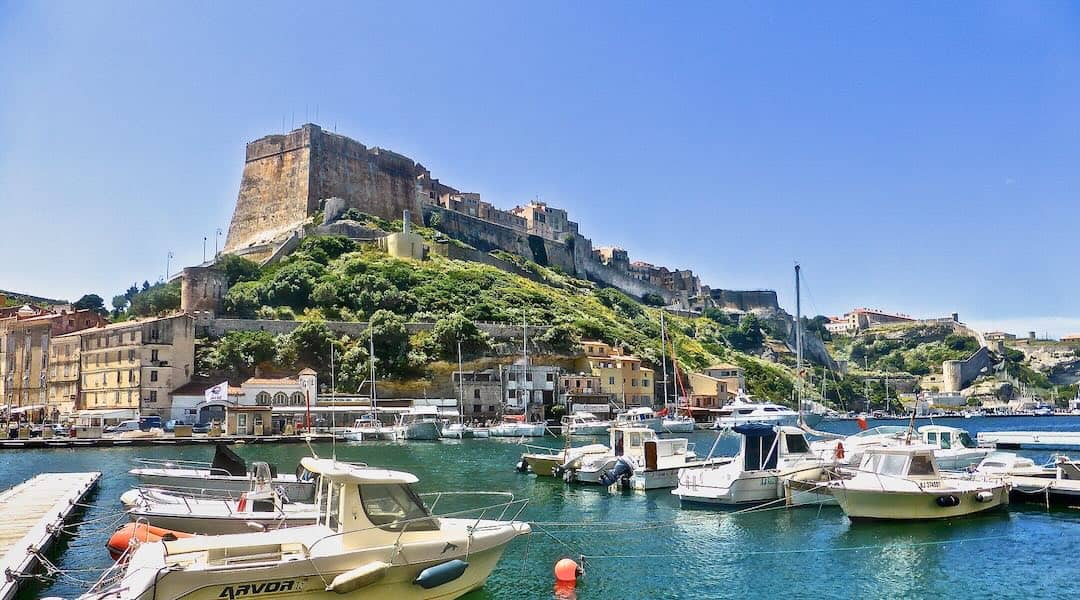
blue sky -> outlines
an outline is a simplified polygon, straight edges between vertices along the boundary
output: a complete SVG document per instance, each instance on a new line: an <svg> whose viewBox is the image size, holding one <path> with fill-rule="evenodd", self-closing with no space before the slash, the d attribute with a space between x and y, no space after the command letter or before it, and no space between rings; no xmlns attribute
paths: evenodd
<svg viewBox="0 0 1080 600"><path fill-rule="evenodd" d="M245 142L308 121L415 158L442 180L506 208L535 197L568 209L594 243L626 246L634 259L693 269L712 287L779 289L782 303L793 311L792 264L800 260L806 275L806 312L834 314L862 305L933 317L956 311L978 326L1061 334L1080 329L1077 237L1080 140L1080 8L1066 3L584 3L320 3L313 9L290 3L174 3L0 2L0 210L3 226L0 287L68 299L93 291L108 299L132 282L160 278L170 249L175 267L201 261L203 238L228 225L238 188Z"/></svg>

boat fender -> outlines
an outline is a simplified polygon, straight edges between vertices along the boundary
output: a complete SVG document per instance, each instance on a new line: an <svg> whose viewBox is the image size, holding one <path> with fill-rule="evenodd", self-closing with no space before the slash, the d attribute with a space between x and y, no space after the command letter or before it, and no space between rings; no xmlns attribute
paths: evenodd
<svg viewBox="0 0 1080 600"><path fill-rule="evenodd" d="M609 486L618 481L625 478L629 478L633 473L634 469L632 464L624 457L620 457L613 467L613 468L602 473L599 479L600 483L605 486Z"/></svg>
<svg viewBox="0 0 1080 600"><path fill-rule="evenodd" d="M835 450L835 456L836 460L843 460L845 457L845 450L842 442L838 441Z"/></svg>
<svg viewBox="0 0 1080 600"><path fill-rule="evenodd" d="M946 495L944 496L940 496L936 498L936 503L941 507L945 508L958 506L960 504L960 500L957 496L953 495Z"/></svg>
<svg viewBox="0 0 1080 600"><path fill-rule="evenodd" d="M459 559L455 559L426 569L421 572L413 582L415 584L425 589L430 589L458 579L464 572L468 566L468 563Z"/></svg>
<svg viewBox="0 0 1080 600"><path fill-rule="evenodd" d="M990 491L982 491L977 493L975 497L977 501L985 503L990 501L994 499L994 494Z"/></svg>
<svg viewBox="0 0 1080 600"><path fill-rule="evenodd" d="M330 584L326 586L325 591L331 591L340 594L344 594L352 592L376 582L383 578L389 570L389 564L381 561L375 561L339 574L334 578Z"/></svg>
<svg viewBox="0 0 1080 600"><path fill-rule="evenodd" d="M237 508L237 512L245 512L247 504L247 497L246 493L242 493L238 501Z"/></svg>
<svg viewBox="0 0 1080 600"><path fill-rule="evenodd" d="M528 465L523 456L516 465L516 471L520 473L528 473Z"/></svg>

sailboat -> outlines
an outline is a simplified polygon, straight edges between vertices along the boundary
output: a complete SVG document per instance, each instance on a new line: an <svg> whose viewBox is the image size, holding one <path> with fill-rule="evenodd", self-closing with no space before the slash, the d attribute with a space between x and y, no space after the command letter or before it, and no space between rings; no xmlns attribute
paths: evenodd
<svg viewBox="0 0 1080 600"><path fill-rule="evenodd" d="M666 354L666 326L663 309L661 309L660 317L661 323L661 334L662 366L664 379L663 384L664 415L661 422L661 431L669 433L692 433L695 428L695 421L688 415L678 415L679 400L678 387L679 379L676 361L676 355L674 341L671 342L672 352L672 370L676 379L675 398L674 403L669 403L667 394L668 380Z"/></svg>
<svg viewBox="0 0 1080 600"><path fill-rule="evenodd" d="M373 342L373 331L369 326L370 393L369 402L371 409L369 413L360 419L356 419L352 426L343 430L341 434L344 439L350 441L375 440L391 440L395 438L395 433L393 427L383 425L379 419L377 401L376 383L375 358Z"/></svg>
<svg viewBox="0 0 1080 600"><path fill-rule="evenodd" d="M488 432L485 428L479 432L474 428L465 424L462 416L464 396L464 375L462 365L461 340L458 340L457 347L458 369L458 382L457 413L453 418L445 420L442 425L440 434L442 438L453 439L461 439L481 437L488 437Z"/></svg>
<svg viewBox="0 0 1080 600"><path fill-rule="evenodd" d="M519 415L504 415L502 423L489 428L489 436L494 437L543 437L546 433L546 424L542 422L528 422L528 415L529 404L531 400L531 386L528 386L529 376L528 378L529 369L527 345L527 323L523 312L523 349L522 368L518 379L517 394L522 406L523 413Z"/></svg>

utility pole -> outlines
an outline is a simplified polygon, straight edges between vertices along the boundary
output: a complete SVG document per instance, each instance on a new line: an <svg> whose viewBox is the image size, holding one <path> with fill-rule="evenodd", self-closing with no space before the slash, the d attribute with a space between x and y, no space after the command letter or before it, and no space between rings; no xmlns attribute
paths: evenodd
<svg viewBox="0 0 1080 600"><path fill-rule="evenodd" d="M170 262L174 255L170 249L167 253L166 265L165 269L165 273L163 281L167 283L169 278Z"/></svg>

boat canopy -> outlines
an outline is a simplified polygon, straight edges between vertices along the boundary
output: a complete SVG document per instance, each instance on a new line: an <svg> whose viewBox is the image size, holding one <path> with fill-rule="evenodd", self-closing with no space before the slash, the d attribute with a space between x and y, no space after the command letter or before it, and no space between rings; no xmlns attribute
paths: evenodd
<svg viewBox="0 0 1080 600"><path fill-rule="evenodd" d="M759 422L751 422L734 426L733 429L736 433L747 436L762 436L773 435L775 432L775 424Z"/></svg>
<svg viewBox="0 0 1080 600"><path fill-rule="evenodd" d="M416 476L405 472L363 467L330 459L319 459L311 457L306 457L301 460L301 465L310 472L315 473L336 481L366 484L413 484L419 481Z"/></svg>

